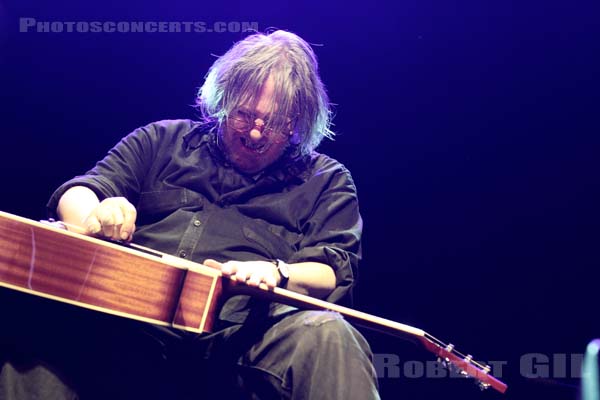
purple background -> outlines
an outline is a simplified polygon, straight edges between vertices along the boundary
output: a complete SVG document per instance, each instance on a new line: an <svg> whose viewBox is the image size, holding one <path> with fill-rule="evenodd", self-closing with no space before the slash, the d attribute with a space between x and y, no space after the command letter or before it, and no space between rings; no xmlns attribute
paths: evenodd
<svg viewBox="0 0 600 400"><path fill-rule="evenodd" d="M502 377L510 386L507 396L480 392L469 383L453 379L382 378L380 382L384 398L431 398L445 393L452 398L477 399L576 398L578 380L555 376L540 380L526 379L519 370L519 359L527 353L582 353L589 340L599 336L597 279L600 220L599 172L600 34L597 1L478 2L416 1L355 3L311 1L291 6L276 1L255 3L175 1L82 2L65 0L57 4L27 0L0 4L0 91L3 132L1 166L3 185L0 210L35 219L44 218L44 204L56 185L88 169L126 133L151 121L170 118L195 118L194 95L211 63L245 33L18 33L20 16L52 21L245 21L256 21L260 30L275 27L290 30L316 44L322 75L336 108L337 140L320 148L342 162L354 173L365 223L364 252L356 308L418 327L483 360L507 360ZM406 342L366 332L376 354L397 354L402 362L431 360L429 354Z"/></svg>

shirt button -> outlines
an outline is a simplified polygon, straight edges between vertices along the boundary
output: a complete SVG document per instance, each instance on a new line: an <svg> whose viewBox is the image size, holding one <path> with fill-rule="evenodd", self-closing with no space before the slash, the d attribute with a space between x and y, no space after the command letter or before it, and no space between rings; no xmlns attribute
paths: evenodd
<svg viewBox="0 0 600 400"><path fill-rule="evenodd" d="M201 225L201 221L199 220L194 220L193 224L195 227L199 227Z"/></svg>
<svg viewBox="0 0 600 400"><path fill-rule="evenodd" d="M187 252L185 250L181 250L179 253L179 256L182 258L186 258L187 256Z"/></svg>

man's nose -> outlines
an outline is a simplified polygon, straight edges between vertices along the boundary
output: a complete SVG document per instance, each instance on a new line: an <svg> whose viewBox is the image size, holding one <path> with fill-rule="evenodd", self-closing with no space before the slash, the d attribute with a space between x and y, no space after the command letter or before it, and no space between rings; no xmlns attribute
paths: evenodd
<svg viewBox="0 0 600 400"><path fill-rule="evenodd" d="M261 118L256 118L254 121L254 127L251 129L250 134L250 138L254 141L258 141L262 139L263 137L262 131L263 131L265 124L264 120L260 119Z"/></svg>

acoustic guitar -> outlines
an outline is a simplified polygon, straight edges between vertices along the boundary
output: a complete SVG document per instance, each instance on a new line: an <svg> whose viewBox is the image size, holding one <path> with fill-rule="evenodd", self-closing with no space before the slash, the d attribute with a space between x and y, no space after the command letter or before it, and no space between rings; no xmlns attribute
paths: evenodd
<svg viewBox="0 0 600 400"><path fill-rule="evenodd" d="M146 322L199 333L211 331L220 304L228 292L245 293L301 308L338 312L351 322L367 328L418 342L427 350L436 355L439 361L466 377L473 378L481 389L493 388L503 394L508 386L490 374L490 367L475 361L472 356L459 353L452 344L446 344L420 329L280 288L252 287L237 283L221 275L220 271L203 265L135 245L123 245L71 232L47 223L38 222L0 211L0 286L89 309Z"/></svg>

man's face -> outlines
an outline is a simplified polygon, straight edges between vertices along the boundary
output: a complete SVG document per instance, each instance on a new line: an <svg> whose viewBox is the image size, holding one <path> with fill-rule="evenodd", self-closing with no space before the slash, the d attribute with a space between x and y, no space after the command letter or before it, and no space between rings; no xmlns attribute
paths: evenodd
<svg viewBox="0 0 600 400"><path fill-rule="evenodd" d="M223 144L228 157L233 166L244 174L255 174L263 170L276 161L281 157L289 143L290 137L290 131L274 132L265 129L267 122L272 118L281 117L268 114L274 93L274 83L270 76L262 88L255 110L242 105L238 110L234 110L223 125Z"/></svg>

